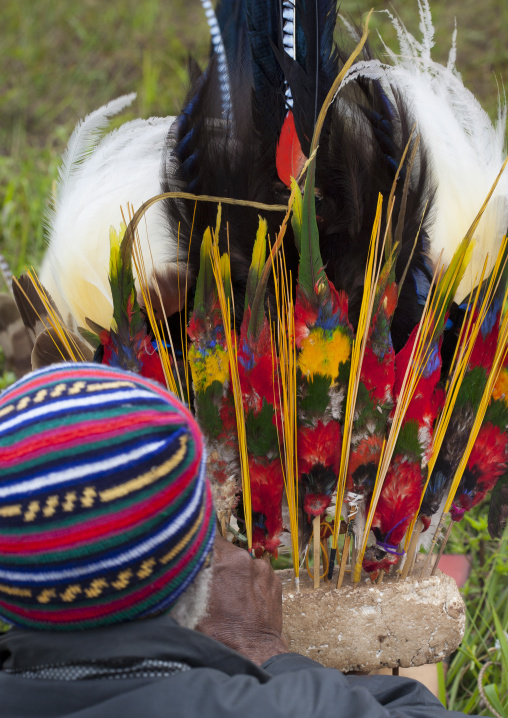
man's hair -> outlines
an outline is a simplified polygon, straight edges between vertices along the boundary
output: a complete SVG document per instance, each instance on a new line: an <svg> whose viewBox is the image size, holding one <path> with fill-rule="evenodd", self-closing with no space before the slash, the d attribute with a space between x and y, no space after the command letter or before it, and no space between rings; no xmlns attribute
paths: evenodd
<svg viewBox="0 0 508 718"><path fill-rule="evenodd" d="M192 629L206 616L213 572L213 566L208 566L200 572L191 585L179 599L171 610L170 615L182 626Z"/></svg>
<svg viewBox="0 0 508 718"><path fill-rule="evenodd" d="M201 572L212 550L215 525L210 487L205 477L205 454L201 432L190 412L172 395L157 384L133 374L101 365L66 363L35 372L17 382L0 396L0 619L29 628L59 630L93 627L150 616L171 608ZM175 616L195 613L190 604L202 605L203 588L188 595L187 608L176 610ZM208 571L199 582L204 586Z"/></svg>

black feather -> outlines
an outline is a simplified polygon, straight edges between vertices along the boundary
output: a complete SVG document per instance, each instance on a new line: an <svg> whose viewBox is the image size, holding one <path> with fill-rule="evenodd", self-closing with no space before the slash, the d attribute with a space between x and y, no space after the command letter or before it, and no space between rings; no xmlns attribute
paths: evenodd
<svg viewBox="0 0 508 718"><path fill-rule="evenodd" d="M308 156L315 124L320 110L337 74L339 55L333 39L337 16L335 0L297 0L295 8L297 31L295 54L295 60L284 50L282 33L283 25L279 21L279 34L276 43L272 41L273 54L282 68L285 80L289 86L293 103L292 107L297 132L303 152Z"/></svg>
<svg viewBox="0 0 508 718"><path fill-rule="evenodd" d="M66 361L71 362L75 361L74 356L70 354L65 343L63 343L58 333L54 329L49 328L38 335L34 345L31 357L32 361L32 369L34 370ZM83 361L91 362L93 359L93 352L88 345L84 343L80 337L72 332L66 331L67 337L74 345L79 347Z"/></svg>
<svg viewBox="0 0 508 718"><path fill-rule="evenodd" d="M48 312L32 280L28 274L22 274L18 279L13 282L12 288L15 301L24 324L29 334L34 345L39 334L43 332L48 325ZM54 301L47 291L45 290L47 300L59 321L63 326L63 321Z"/></svg>
<svg viewBox="0 0 508 718"><path fill-rule="evenodd" d="M239 70L252 76L251 52L248 31L246 11L246 0L221 0L216 7L216 15L221 32L228 65L229 76L234 78Z"/></svg>
<svg viewBox="0 0 508 718"><path fill-rule="evenodd" d="M495 539L500 539L507 524L508 516L508 470L498 480L492 492L490 500L488 519L488 528L490 536Z"/></svg>
<svg viewBox="0 0 508 718"><path fill-rule="evenodd" d="M471 407L463 406L460 410L453 413L444 438L443 443L427 487L420 510L420 515L430 517L437 512L443 499L447 494L466 447L469 436L474 420L475 413Z"/></svg>
<svg viewBox="0 0 508 718"><path fill-rule="evenodd" d="M333 43L335 4L329 0L296 3L298 23L296 61L284 53L282 2L245 0L245 24L237 15L226 44L232 96L231 115L224 121L221 112L217 71L213 56L206 72L195 81L182 114L171 130L163 168L163 191L183 191L279 204L287 202L288 190L279 179L275 165L278 140L287 109L286 86L291 89L300 140L309 145L318 111L331 83L350 54L345 44L338 48ZM385 208L405 148L411 138L414 122L404 100L393 91L389 97L379 83L359 78L343 88L328 113L319 144L316 167L316 198L321 254L329 279L349 296L350 322L357 323L363 290L366 260L379 192L385 197ZM392 327L394 350L400 350L423 312L422 297L431 280L427 251L427 231L433 215L429 207L415 245L426 204L432 205L433 187L424 146L421 141L411 173L400 236L401 242L396 267L397 281L406 273ZM230 250L233 288L238 322L241 318L245 286L258 219L258 211L224 204L220 243L221 251ZM195 204L187 200L167 200L165 209L174 234L179 229L181 253L189 254L189 277L193 282L198 272L200 243L206 226L215 226L216 206L204 202ZM286 263L296 281L299 259L289 227L285 239ZM399 178L392 226L397 227L405 176L403 169ZM269 212L266 217L272 242L282 220L282 214ZM224 18L231 0L226 0L218 16ZM250 55L245 50L245 34L249 39ZM367 47L360 59L371 58ZM242 39L235 55L235 39Z"/></svg>
<svg viewBox="0 0 508 718"><path fill-rule="evenodd" d="M363 291L365 266L379 192L384 197L382 237L385 229L387 201L406 146L412 138L413 124L411 113L401 97L394 93L390 99L377 82L359 79L342 89L330 111L330 123L323 129L317 160L316 187L319 194L318 218L321 240L321 251L328 275L338 289L346 290L349 298L350 321L356 327ZM428 258L428 228L433 218L430 207L434 191L424 145L420 142L412 171L406 201L396 267L396 280L400 281L407 267L407 276L401 288L399 302L392 321L392 339L396 353L404 346L412 329L419 321L423 307L421 300L423 285L429 286L431 275ZM392 223L396 227L401 206L405 168L398 179ZM425 218L419 235L418 230L425 212ZM363 58L369 59L368 47Z"/></svg>
<svg viewBox="0 0 508 718"><path fill-rule="evenodd" d="M183 191L239 199L253 200L268 204L286 204L289 194L278 178L275 165L275 153L278 134L270 123L264 123L264 115L273 119L273 105L262 103L252 86L242 83L233 91L232 116L224 120L221 115L221 109L217 102L217 75L215 62L213 57L207 69L198 80L190 94L190 99L171 131L164 158L162 184L163 191ZM232 282L235 301L237 326L240 326L244 302L245 286L258 224L259 210L225 204L222 208L222 223L219 242L221 252L230 252ZM192 291L199 267L201 239L206 228L216 224L217 207L212 203L199 202L195 205L190 200L166 200L166 212L174 237L178 232L182 254L189 256L189 285ZM266 217L272 243L283 219L283 213L267 212ZM298 258L294 245L289 250L288 262L296 268ZM236 70L236 77L241 77L241 70ZM279 98L283 103L283 95L279 92Z"/></svg>

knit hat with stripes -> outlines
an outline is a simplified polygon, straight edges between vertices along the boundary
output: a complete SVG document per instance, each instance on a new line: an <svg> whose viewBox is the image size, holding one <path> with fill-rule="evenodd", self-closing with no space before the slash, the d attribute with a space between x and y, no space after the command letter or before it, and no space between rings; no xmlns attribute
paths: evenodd
<svg viewBox="0 0 508 718"><path fill-rule="evenodd" d="M0 619L29 628L59 630L93 627L146 617L169 609L195 578L213 549L214 519L210 487L205 477L205 454L200 430L189 411L162 387L139 376L102 365L68 363L49 367L26 376L0 395Z"/></svg>

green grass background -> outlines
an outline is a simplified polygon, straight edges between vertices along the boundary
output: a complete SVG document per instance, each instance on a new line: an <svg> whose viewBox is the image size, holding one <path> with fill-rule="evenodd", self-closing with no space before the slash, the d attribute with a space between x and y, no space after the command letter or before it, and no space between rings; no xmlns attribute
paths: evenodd
<svg viewBox="0 0 508 718"><path fill-rule="evenodd" d="M17 273L30 264L37 265L44 249L43 214L60 155L77 120L113 98L127 92L137 91L137 100L127 117L174 114L179 109L187 87L186 60L190 52L203 63L208 53L208 32L199 0L112 0L107 3L96 0L70 0L65 3L54 0L3 0L0 27L0 249ZM506 0L464 0L445 3L441 0L432 5L436 28L435 58L446 60L456 17L458 26L458 65L466 82L491 114L495 114L498 86L508 74L508 4ZM414 33L418 32L417 0L396 0L393 9ZM372 6L377 11L386 7L384 1L344 0L341 5L342 11L357 20ZM376 29L380 29L384 38L393 43L394 33L384 14L375 13L371 40L376 44Z"/></svg>
<svg viewBox="0 0 508 718"><path fill-rule="evenodd" d="M29 265L38 266L44 249L44 214L56 175L59 158L77 120L111 99L128 92L137 91L137 101L120 121L137 116L169 115L178 112L187 88L186 61L190 52L203 64L208 54L208 32L199 0L79 0L3 0L0 27L0 250L17 274ZM468 611L467 634L459 651L454 656L446 678L448 707L470 713L491 715L480 696L477 680L482 665L489 659L494 662L485 675L486 695L501 715L508 716L508 644L504 635L508 628L508 532L501 543L489 541L484 508L466 517L452 535L451 550L470 553L474 568L464 592ZM465 81L491 115L495 117L498 92L508 78L508 0L438 0L431 5L436 29L435 59L446 61L456 18L458 29L458 66ZM410 30L418 35L417 0L395 0L391 11L397 12ZM373 6L377 12L387 6L382 1L344 0L340 7L357 21ZM372 43L379 47L375 32L379 30L388 43L394 45L395 35L384 14L374 14Z"/></svg>

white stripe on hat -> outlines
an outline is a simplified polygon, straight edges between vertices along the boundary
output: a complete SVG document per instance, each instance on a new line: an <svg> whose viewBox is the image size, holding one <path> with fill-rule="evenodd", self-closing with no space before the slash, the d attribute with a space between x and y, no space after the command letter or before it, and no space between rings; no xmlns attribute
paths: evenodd
<svg viewBox="0 0 508 718"><path fill-rule="evenodd" d="M75 398L68 398L52 403L46 403L34 409L29 410L22 413L9 420L0 423L0 435L16 427L21 426L25 423L35 419L48 417L58 413L83 408L98 406L112 405L133 399L146 398L152 402L165 403L163 399L152 392L138 389L132 389L123 391L96 393Z"/></svg>
<svg viewBox="0 0 508 718"><path fill-rule="evenodd" d="M51 472L32 479L20 482L16 481L9 485L0 488L0 498L14 497L18 495L23 495L45 488L84 478L91 475L95 478L114 469L117 469L141 458L155 454L174 439L173 434L166 439L146 444L134 450L123 452L108 459L104 459Z"/></svg>

